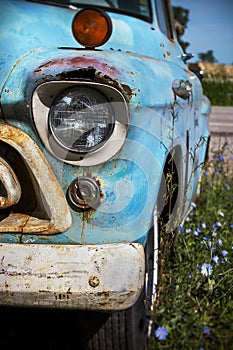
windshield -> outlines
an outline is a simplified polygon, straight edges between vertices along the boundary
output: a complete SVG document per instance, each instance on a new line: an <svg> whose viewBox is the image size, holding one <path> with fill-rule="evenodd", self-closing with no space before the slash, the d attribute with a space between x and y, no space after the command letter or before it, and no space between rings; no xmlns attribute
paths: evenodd
<svg viewBox="0 0 233 350"><path fill-rule="evenodd" d="M150 20L149 0L80 0L82 1L74 0L28 0L30 1L49 4L55 4L53 5L68 7L72 6L76 7L91 6L95 6L102 7L108 10L116 12L130 13L131 14L145 19Z"/></svg>

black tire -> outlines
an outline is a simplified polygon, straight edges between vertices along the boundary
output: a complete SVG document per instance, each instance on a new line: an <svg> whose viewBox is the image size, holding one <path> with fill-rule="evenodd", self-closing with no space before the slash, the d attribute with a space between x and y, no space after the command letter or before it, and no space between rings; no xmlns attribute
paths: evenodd
<svg viewBox="0 0 233 350"><path fill-rule="evenodd" d="M82 350L142 350L146 349L149 342L148 331L150 325L151 311L151 307L153 288L154 251L154 239L153 228L149 232L148 241L145 249L146 257L146 270L147 276L144 288L137 302L129 309L118 312L109 313L93 312L85 312L80 323L83 339Z"/></svg>

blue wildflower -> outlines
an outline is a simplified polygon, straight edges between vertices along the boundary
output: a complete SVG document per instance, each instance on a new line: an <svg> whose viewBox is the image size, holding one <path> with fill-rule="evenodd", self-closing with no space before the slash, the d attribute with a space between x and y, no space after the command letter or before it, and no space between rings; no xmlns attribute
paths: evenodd
<svg viewBox="0 0 233 350"><path fill-rule="evenodd" d="M217 220L216 225L217 227L221 227L223 225L218 221Z"/></svg>
<svg viewBox="0 0 233 350"><path fill-rule="evenodd" d="M168 334L168 330L163 326L159 327L155 330L155 336L160 340L165 340Z"/></svg>
<svg viewBox="0 0 233 350"><path fill-rule="evenodd" d="M217 236L217 232L213 231L212 235L213 237Z"/></svg>
<svg viewBox="0 0 233 350"><path fill-rule="evenodd" d="M217 244L220 246L222 246L222 240L220 238L217 240Z"/></svg>
<svg viewBox="0 0 233 350"><path fill-rule="evenodd" d="M210 276L212 273L213 269L211 265L212 264L206 263L204 263L201 267L201 271L202 275L206 276Z"/></svg>
<svg viewBox="0 0 233 350"><path fill-rule="evenodd" d="M219 155L218 158L219 161L222 162L224 161L224 157L221 155Z"/></svg>
<svg viewBox="0 0 233 350"><path fill-rule="evenodd" d="M197 230L194 230L193 232L195 236L198 236L199 234Z"/></svg>
<svg viewBox="0 0 233 350"><path fill-rule="evenodd" d="M230 190L230 185L228 184L226 184L225 188L226 186L226 190Z"/></svg>
<svg viewBox="0 0 233 350"><path fill-rule="evenodd" d="M184 230L182 225L180 223L179 228L180 232L183 232Z"/></svg>
<svg viewBox="0 0 233 350"><path fill-rule="evenodd" d="M189 228L188 227L185 231L186 233L190 233L192 230Z"/></svg>
<svg viewBox="0 0 233 350"><path fill-rule="evenodd" d="M220 211L219 210L218 215L219 215L223 217L224 217L224 213Z"/></svg>
<svg viewBox="0 0 233 350"><path fill-rule="evenodd" d="M222 254L225 258L228 253L228 251L226 250L222 250Z"/></svg>
<svg viewBox="0 0 233 350"><path fill-rule="evenodd" d="M215 257L214 255L212 259L214 263L218 265L219 263L219 258L216 254Z"/></svg>
<svg viewBox="0 0 233 350"><path fill-rule="evenodd" d="M204 230L206 228L206 224L204 223L202 223L201 226Z"/></svg>
<svg viewBox="0 0 233 350"><path fill-rule="evenodd" d="M229 227L232 228L233 228L233 224L230 224Z"/></svg>
<svg viewBox="0 0 233 350"><path fill-rule="evenodd" d="M206 325L203 331L205 334L210 334L210 328Z"/></svg>
<svg viewBox="0 0 233 350"><path fill-rule="evenodd" d="M188 217L186 217L185 221L188 222L190 222L190 218Z"/></svg>
<svg viewBox="0 0 233 350"><path fill-rule="evenodd" d="M191 206L194 208L196 208L196 204L193 202L191 202Z"/></svg>
<svg viewBox="0 0 233 350"><path fill-rule="evenodd" d="M217 175L220 174L219 170L215 170L215 174Z"/></svg>
<svg viewBox="0 0 233 350"><path fill-rule="evenodd" d="M216 250L216 246L215 245L211 247L213 249L211 250Z"/></svg>

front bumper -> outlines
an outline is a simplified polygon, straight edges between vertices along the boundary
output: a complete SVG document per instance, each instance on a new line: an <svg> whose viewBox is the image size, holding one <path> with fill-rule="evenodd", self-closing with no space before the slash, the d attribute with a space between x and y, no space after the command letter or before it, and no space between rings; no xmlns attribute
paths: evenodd
<svg viewBox="0 0 233 350"><path fill-rule="evenodd" d="M97 310L118 310L125 309L133 305L138 298L144 285L145 265L144 249L142 245L137 243L117 243L101 245L50 245L42 244L34 245L2 243L0 247L0 259L1 263L0 278L0 305L11 305L36 307L71 308Z"/></svg>

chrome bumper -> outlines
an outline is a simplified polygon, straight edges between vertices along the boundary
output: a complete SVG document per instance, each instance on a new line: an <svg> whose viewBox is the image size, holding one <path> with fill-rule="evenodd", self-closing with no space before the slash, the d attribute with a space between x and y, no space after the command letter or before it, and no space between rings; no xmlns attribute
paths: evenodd
<svg viewBox="0 0 233 350"><path fill-rule="evenodd" d="M125 309L133 305L139 297L144 284L145 266L144 247L137 243L119 243L100 245L64 245L22 244L0 243L0 259L1 263L0 276L0 305L34 306L58 308L71 308L97 310L116 310Z"/></svg>

